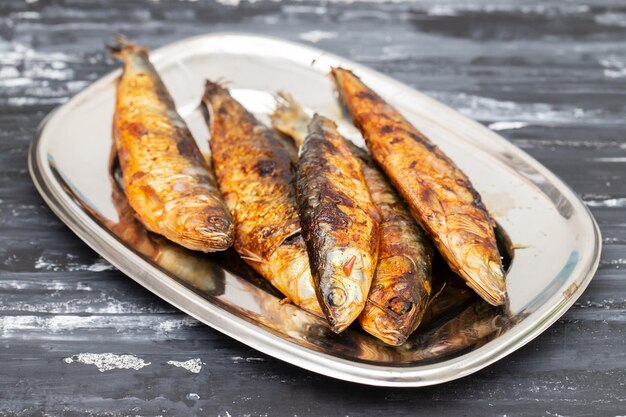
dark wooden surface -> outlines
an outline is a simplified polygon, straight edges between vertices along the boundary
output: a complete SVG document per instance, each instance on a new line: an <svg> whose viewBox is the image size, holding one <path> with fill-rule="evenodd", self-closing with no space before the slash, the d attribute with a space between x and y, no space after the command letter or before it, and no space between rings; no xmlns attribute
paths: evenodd
<svg viewBox="0 0 626 417"><path fill-rule="evenodd" d="M256 1L252 3L223 0L219 2L48 0L8 1L0 2L0 415L132 416L367 416L395 415L506 416L626 416L626 45L626 3L617 1L428 1L381 3ZM589 205L601 227L605 244L599 272L584 295L562 319L526 347L472 376L440 386L423 389L383 389L350 384L313 374L259 353L185 316L111 268L67 229L45 205L32 185L26 166L27 149L40 121L50 110L117 65L106 57L103 45L115 31L154 47L185 37L213 31L247 31L304 41L370 66L430 94L493 128L518 145L563 178ZM80 353L131 355L131 364L146 365L138 369L116 369L100 372L97 367L69 359ZM197 359L204 363L198 374L167 363Z"/></svg>

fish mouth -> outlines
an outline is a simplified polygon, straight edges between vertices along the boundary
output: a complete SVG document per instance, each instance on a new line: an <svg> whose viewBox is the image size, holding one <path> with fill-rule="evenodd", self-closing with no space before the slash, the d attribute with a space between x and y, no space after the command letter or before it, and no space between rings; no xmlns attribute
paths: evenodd
<svg viewBox="0 0 626 417"><path fill-rule="evenodd" d="M174 241L189 249L205 252L212 252L225 250L232 246L234 239L234 226L231 220L225 216L213 214L201 209L199 210L194 207L182 207L178 210L176 210L162 223L163 229L169 233L164 235Z"/></svg>
<svg viewBox="0 0 626 417"><path fill-rule="evenodd" d="M404 323L400 326L397 325L394 320L387 317L382 317L372 323L364 325L361 323L363 329L388 345L397 346L404 344L408 337Z"/></svg>
<svg viewBox="0 0 626 417"><path fill-rule="evenodd" d="M368 298L368 303L371 303L369 310L367 307L359 318L359 322L364 330L389 345L396 346L403 344L421 321L422 316L425 309L417 307L411 302L407 300L402 301L403 304L407 303L411 304L411 308L403 312L396 312L391 306L393 299L388 301L386 306L382 306Z"/></svg>
<svg viewBox="0 0 626 417"><path fill-rule="evenodd" d="M399 346L405 343L408 337L407 335L399 331L394 331L392 332L381 332L378 334L378 338L388 345L395 346Z"/></svg>
<svg viewBox="0 0 626 417"><path fill-rule="evenodd" d="M230 220L223 217L210 217L206 218L207 226L198 226L193 229L194 232L190 239L196 240L211 251L225 250L232 246L234 239L234 226Z"/></svg>
<svg viewBox="0 0 626 417"><path fill-rule="evenodd" d="M352 323L336 323L332 321L329 318L329 322L330 328L334 333L339 334L346 330L348 326Z"/></svg>
<svg viewBox="0 0 626 417"><path fill-rule="evenodd" d="M200 246L204 246L208 252L216 251L225 250L232 246L233 242L232 234L212 230L205 228L200 229L195 229L199 238L193 238L194 241L197 241Z"/></svg>
<svg viewBox="0 0 626 417"><path fill-rule="evenodd" d="M508 303L508 295L506 289L505 275L501 266L497 263L489 260L487 263L483 263L479 269L470 271L473 273L464 272L463 275L466 280L467 285L475 291L482 298L491 305L498 306Z"/></svg>
<svg viewBox="0 0 626 417"><path fill-rule="evenodd" d="M336 333L341 333L350 326L352 322L356 320L361 311L362 307L360 307L361 302L359 300L364 297L355 296L353 292L350 298L347 291L339 287L333 287L324 295L324 305L331 330Z"/></svg>

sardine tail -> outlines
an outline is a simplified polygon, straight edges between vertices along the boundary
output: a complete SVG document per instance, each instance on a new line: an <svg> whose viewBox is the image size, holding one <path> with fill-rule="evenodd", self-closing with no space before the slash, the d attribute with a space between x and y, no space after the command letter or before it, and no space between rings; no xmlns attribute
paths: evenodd
<svg viewBox="0 0 626 417"><path fill-rule="evenodd" d="M123 60L127 54L132 53L137 53L139 52L148 53L148 49L131 42L127 38L120 34L116 34L112 37L114 38L114 43L107 45L107 48L112 57L118 59Z"/></svg>
<svg viewBox="0 0 626 417"><path fill-rule="evenodd" d="M213 80L205 79L205 86L203 100L215 94L220 93L226 93L230 95L227 90L227 86L228 82L224 79L220 78L213 81Z"/></svg>

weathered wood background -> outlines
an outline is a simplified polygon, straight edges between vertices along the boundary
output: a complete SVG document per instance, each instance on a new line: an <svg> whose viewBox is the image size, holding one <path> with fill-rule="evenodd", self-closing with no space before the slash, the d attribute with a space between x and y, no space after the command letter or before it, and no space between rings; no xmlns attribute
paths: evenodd
<svg viewBox="0 0 626 417"><path fill-rule="evenodd" d="M0 415L99 416L139 415L282 416L448 415L457 416L626 416L626 3L618 1L516 1L462 0L398 2L304 1L182 1L2 0L0 12ZM247 31L315 43L319 47L370 66L434 96L496 130L561 176L588 204L602 228L605 246L598 274L578 303L559 321L535 341L492 366L462 380L426 389L380 389L341 382L313 374L263 355L185 316L131 281L92 252L51 213L33 187L26 168L27 148L45 114L117 65L107 58L102 45L117 31L153 47L189 36L214 31ZM87 363L100 358L102 371ZM167 363L191 361L184 368Z"/></svg>

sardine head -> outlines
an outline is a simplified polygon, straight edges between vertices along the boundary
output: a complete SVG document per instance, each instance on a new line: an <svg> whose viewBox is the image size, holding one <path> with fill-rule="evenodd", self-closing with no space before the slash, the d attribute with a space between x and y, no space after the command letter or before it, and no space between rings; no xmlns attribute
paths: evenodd
<svg viewBox="0 0 626 417"><path fill-rule="evenodd" d="M335 333L339 333L346 329L358 316L364 307L371 283L372 267L366 260L368 258L356 250L340 248L329 252L325 263L326 267L320 275L319 297L322 307L332 329Z"/></svg>
<svg viewBox="0 0 626 417"><path fill-rule="evenodd" d="M364 330L388 344L396 346L403 344L419 324L424 314L431 293L430 280L423 277L424 272L417 269L411 258L401 255L396 255L379 260L376 270L376 276L365 308L359 318L359 322Z"/></svg>
<svg viewBox="0 0 626 417"><path fill-rule="evenodd" d="M504 305L507 301L507 295L505 277L501 262L494 260L485 258L481 251L474 250L466 252L465 263L468 267L459 272L466 281L468 286L475 290L483 299L493 305Z"/></svg>
<svg viewBox="0 0 626 417"><path fill-rule="evenodd" d="M169 231L169 236L179 236L178 243L190 249L206 252L225 250L233 244L234 236L234 227L230 218L226 213L213 205L208 205L204 199L184 198L166 203L172 208L165 210L166 215L162 218L160 226L164 230Z"/></svg>

